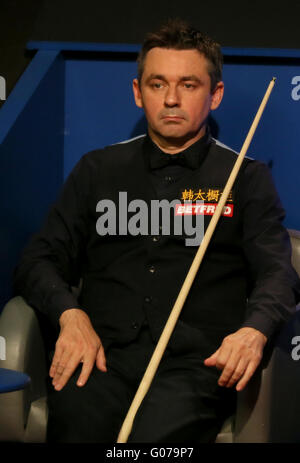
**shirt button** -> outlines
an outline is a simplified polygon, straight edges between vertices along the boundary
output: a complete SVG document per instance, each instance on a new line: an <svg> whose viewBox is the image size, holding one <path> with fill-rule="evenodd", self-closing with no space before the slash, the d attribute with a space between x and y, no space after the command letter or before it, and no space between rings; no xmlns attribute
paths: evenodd
<svg viewBox="0 0 300 463"><path fill-rule="evenodd" d="M159 241L159 237L158 236L154 236L153 238L152 236L152 241L154 242L158 242Z"/></svg>
<svg viewBox="0 0 300 463"><path fill-rule="evenodd" d="M144 300L146 303L150 303L151 301L151 297L148 296L144 298Z"/></svg>
<svg viewBox="0 0 300 463"><path fill-rule="evenodd" d="M132 322L131 326L133 329L137 329L139 325L138 324L137 322Z"/></svg>
<svg viewBox="0 0 300 463"><path fill-rule="evenodd" d="M153 266L152 266L149 268L149 272L152 273L156 272L155 271L155 267Z"/></svg>
<svg viewBox="0 0 300 463"><path fill-rule="evenodd" d="M172 182L173 178L169 176L165 176L165 181L170 182Z"/></svg>

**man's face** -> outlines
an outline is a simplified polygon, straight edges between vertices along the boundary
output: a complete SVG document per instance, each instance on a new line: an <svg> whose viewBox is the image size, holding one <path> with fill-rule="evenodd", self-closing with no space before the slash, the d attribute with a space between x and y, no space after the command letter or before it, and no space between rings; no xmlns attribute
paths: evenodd
<svg viewBox="0 0 300 463"><path fill-rule="evenodd" d="M211 93L211 81L208 72L208 63L205 57L196 50L177 50L160 48L156 47L150 50L146 56L142 78L140 83L134 78L133 85L134 95L137 106L143 108L148 122L149 135L161 146L186 147L201 137L205 131L205 122L210 111L218 107L222 99L224 86L222 82L218 83L216 88Z"/></svg>

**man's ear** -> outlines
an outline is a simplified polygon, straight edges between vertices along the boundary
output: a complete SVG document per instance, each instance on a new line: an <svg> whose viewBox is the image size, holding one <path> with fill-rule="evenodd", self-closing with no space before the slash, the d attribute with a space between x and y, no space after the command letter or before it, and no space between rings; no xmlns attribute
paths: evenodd
<svg viewBox="0 0 300 463"><path fill-rule="evenodd" d="M133 81L133 90L135 102L138 107L141 108L143 107L142 100L142 99L139 82L138 79L135 78Z"/></svg>
<svg viewBox="0 0 300 463"><path fill-rule="evenodd" d="M217 83L215 88L213 92L212 91L212 96L210 109L213 110L217 109L219 106L223 98L224 90L224 84L222 81Z"/></svg>

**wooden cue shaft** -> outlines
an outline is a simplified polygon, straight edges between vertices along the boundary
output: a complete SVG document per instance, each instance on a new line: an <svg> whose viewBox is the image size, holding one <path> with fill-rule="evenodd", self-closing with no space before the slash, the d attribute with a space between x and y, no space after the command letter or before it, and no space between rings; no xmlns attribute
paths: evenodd
<svg viewBox="0 0 300 463"><path fill-rule="evenodd" d="M131 405L121 428L118 438L117 443L126 443L131 430L136 413L150 386L172 333L195 277L203 258L218 221L238 173L245 155L253 137L258 124L275 83L276 78L273 77L269 85L243 145L231 172L217 207L211 219L208 227L194 259L175 303L156 347Z"/></svg>

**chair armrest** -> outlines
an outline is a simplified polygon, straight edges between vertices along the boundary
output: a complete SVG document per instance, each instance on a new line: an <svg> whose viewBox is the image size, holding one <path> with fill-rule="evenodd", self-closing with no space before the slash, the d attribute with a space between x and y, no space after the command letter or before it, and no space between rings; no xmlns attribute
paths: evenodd
<svg viewBox="0 0 300 463"><path fill-rule="evenodd" d="M33 309L20 297L15 297L8 302L1 313L0 320L0 335L4 337L6 345L6 359L0 362L1 367L24 372L28 374L31 378L31 383L26 389L19 391L0 394L0 440L12 441L23 441L31 404L41 398L46 396L46 376L47 378L45 351L38 321Z"/></svg>
<svg viewBox="0 0 300 463"><path fill-rule="evenodd" d="M300 442L300 430L299 426L300 406L299 388L300 384L300 362L292 358L292 352L295 347L292 343L293 338L300 335L300 305L295 314L282 330L274 342L265 353L263 361L244 390L238 393L237 409L235 425L234 442L239 443L261 443L265 442L278 443Z"/></svg>

